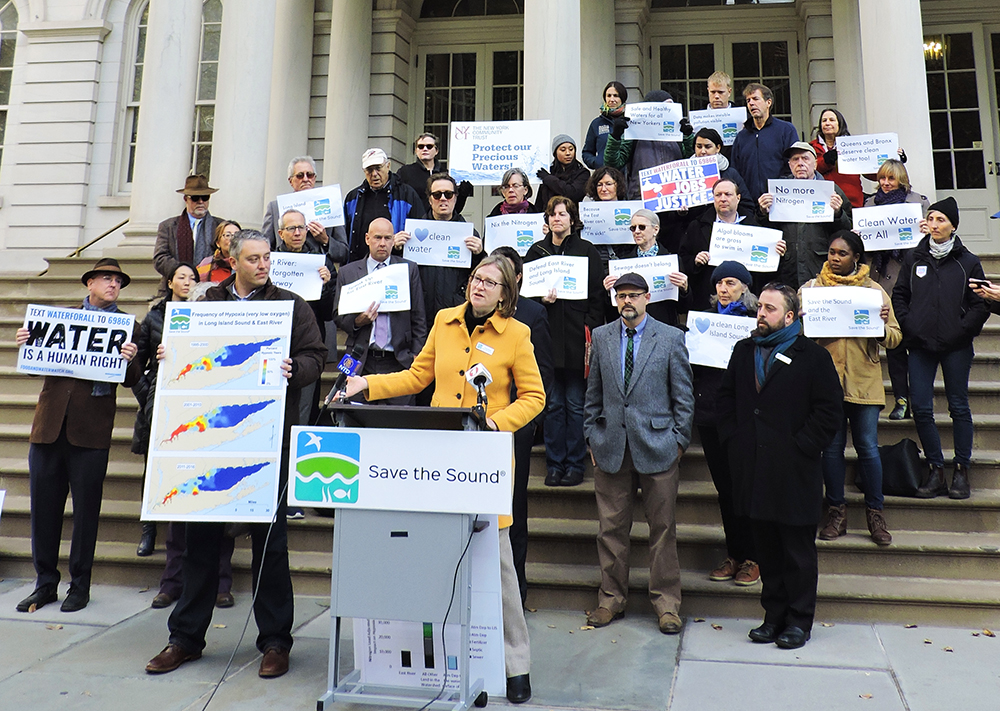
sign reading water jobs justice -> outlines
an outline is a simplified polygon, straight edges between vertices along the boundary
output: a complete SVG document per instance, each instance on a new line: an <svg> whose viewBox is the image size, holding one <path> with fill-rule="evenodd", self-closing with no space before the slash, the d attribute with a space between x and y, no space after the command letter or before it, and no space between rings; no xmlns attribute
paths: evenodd
<svg viewBox="0 0 1000 711"><path fill-rule="evenodd" d="M921 240L922 236L919 230L919 224L923 216L922 207L919 203L904 203L890 205L856 208L853 212L854 229L863 239L866 251L901 249L908 249L916 246Z"/></svg>
<svg viewBox="0 0 1000 711"><path fill-rule="evenodd" d="M484 250L489 253L501 246L508 246L516 250L520 256L524 257L533 243L543 238L542 226L545 218L544 213L498 215L485 218L485 235Z"/></svg>
<svg viewBox="0 0 1000 711"><path fill-rule="evenodd" d="M807 180L785 179L768 179L768 192L772 194L773 200L768 217L770 222L792 222L811 223L832 222L835 213L830 203L835 187L835 182L821 179Z"/></svg>
<svg viewBox="0 0 1000 711"><path fill-rule="evenodd" d="M509 432L460 432L425 430L333 428L296 426L292 428L288 499L291 505L325 508L349 508L403 511L511 515L513 439Z"/></svg>
<svg viewBox="0 0 1000 711"><path fill-rule="evenodd" d="M23 327L30 331L29 340L18 351L17 372L35 375L53 375L99 381L120 383L124 381L128 363L121 357L121 347L132 339L134 317L130 314L60 308L28 304Z"/></svg>
<svg viewBox="0 0 1000 711"><path fill-rule="evenodd" d="M776 248L777 242L782 239L782 231L762 227L714 222L709 250L710 256L709 265L716 266L727 260L737 261L745 266L749 271L766 272L775 272L778 268L780 257Z"/></svg>
<svg viewBox="0 0 1000 711"><path fill-rule="evenodd" d="M419 265L467 268L471 266L471 252L465 244L464 239L473 236L473 226L470 222L406 219L404 228L411 236L403 248L403 257Z"/></svg>
<svg viewBox="0 0 1000 711"><path fill-rule="evenodd" d="M272 251L270 255L270 277L273 284L280 287L291 291L307 301L314 301L320 299L322 293L323 281L318 270L325 265L325 255L319 254L304 254L289 252L280 252Z"/></svg>
<svg viewBox="0 0 1000 711"><path fill-rule="evenodd" d="M882 304L882 290L860 287L837 286L833 287L810 287L801 289L804 335L812 338L835 337L871 337L880 338L884 336L884 323L880 316Z"/></svg>
<svg viewBox="0 0 1000 711"><path fill-rule="evenodd" d="M657 212L678 210L713 203L713 186L720 179L719 167L715 156L703 156L672 162L651 168L639 170L641 195L645 208Z"/></svg>

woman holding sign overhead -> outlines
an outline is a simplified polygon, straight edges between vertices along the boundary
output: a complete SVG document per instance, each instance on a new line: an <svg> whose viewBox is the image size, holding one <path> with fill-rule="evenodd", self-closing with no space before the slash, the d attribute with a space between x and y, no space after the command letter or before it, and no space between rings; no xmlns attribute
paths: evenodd
<svg viewBox="0 0 1000 711"><path fill-rule="evenodd" d="M889 545L892 539L883 516L882 467L878 449L877 426L879 413L885 406L885 397L879 353L879 345L891 350L901 342L902 334L888 295L870 276L870 270L865 261L864 245L860 237L852 231L842 230L831 235L827 259L817 277L804 284L801 288L852 286L879 290L882 303L879 315L884 323L883 338L859 337L821 338L816 341L830 353L839 375L844 394L843 419L835 439L823 453L822 462L826 494L825 504L826 510L819 534L821 540L833 540L847 533L845 487L846 465L845 459L846 433L848 422L859 463L858 479L865 496L867 525L872 540L878 545Z"/></svg>

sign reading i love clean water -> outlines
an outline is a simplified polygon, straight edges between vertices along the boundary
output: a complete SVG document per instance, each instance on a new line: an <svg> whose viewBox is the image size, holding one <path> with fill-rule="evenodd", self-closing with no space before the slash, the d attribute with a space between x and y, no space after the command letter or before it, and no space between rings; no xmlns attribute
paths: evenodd
<svg viewBox="0 0 1000 711"><path fill-rule="evenodd" d="M404 247L403 257L419 265L467 268L471 266L471 252L465 245L465 239L473 235L473 225L467 222L407 219L403 229L411 235Z"/></svg>
<svg viewBox="0 0 1000 711"><path fill-rule="evenodd" d="M720 314L709 312L690 312L688 319L688 330L685 337L691 364L723 369L727 367L735 344L740 340L747 338L756 325L755 318Z"/></svg>

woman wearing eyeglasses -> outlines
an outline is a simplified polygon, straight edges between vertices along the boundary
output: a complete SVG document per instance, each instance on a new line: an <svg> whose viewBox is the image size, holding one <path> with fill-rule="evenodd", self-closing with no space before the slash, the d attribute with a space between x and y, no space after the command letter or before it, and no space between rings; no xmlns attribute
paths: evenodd
<svg viewBox="0 0 1000 711"><path fill-rule="evenodd" d="M534 194L526 173L523 169L514 167L504 173L499 190L503 200L495 205L488 215L490 217L509 214L521 214L539 212L529 200Z"/></svg>
<svg viewBox="0 0 1000 711"><path fill-rule="evenodd" d="M220 283L232 274L232 270L229 260L229 245L231 240L242 228L237 222L230 220L225 220L220 222L215 231L215 236L212 247L214 251L212 257L207 257L196 266L200 281L215 283Z"/></svg>
<svg viewBox="0 0 1000 711"><path fill-rule="evenodd" d="M425 345L408 370L390 374L348 378L347 398L364 391L368 399L375 400L417 393L434 382L432 406L472 408L477 403L477 392L466 380L465 373L477 363L486 366L493 380L484 387L487 398L486 425L492 431L516 432L541 413L545 405L545 393L532 347L529 328L513 318L518 298L518 287L512 262L501 255L486 256L474 270L466 289L466 302L438 313ZM510 517L501 517L500 551L507 694L511 703L521 703L530 699L530 649L509 537ZM516 399L511 403L511 387L516 387Z"/></svg>

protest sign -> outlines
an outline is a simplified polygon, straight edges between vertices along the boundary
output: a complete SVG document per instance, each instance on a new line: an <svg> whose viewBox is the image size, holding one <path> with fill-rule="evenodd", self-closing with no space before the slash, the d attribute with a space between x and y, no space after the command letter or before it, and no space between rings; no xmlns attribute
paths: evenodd
<svg viewBox="0 0 1000 711"><path fill-rule="evenodd" d="M642 140L680 142L683 138L680 128L680 121L682 117L682 108L680 104L669 102L626 103L625 114L629 119L629 124L622 136L623 140Z"/></svg>
<svg viewBox="0 0 1000 711"><path fill-rule="evenodd" d="M732 145L738 132L747 120L746 107L731 107L723 109L694 110L690 112L689 121L695 131L703 127L711 128L717 131L723 139L724 145L728 146Z"/></svg>
<svg viewBox="0 0 1000 711"><path fill-rule="evenodd" d="M859 233L864 243L866 251L901 249L908 249L917 245L923 237L919 231L919 223L923 217L922 206L918 203L904 203L898 204L858 208L853 209L854 231Z"/></svg>
<svg viewBox="0 0 1000 711"><path fill-rule="evenodd" d="M580 218L583 223L582 236L593 244L630 244L634 241L629 229L631 218L635 211L643 208L643 203L639 201L586 201L579 203Z"/></svg>
<svg viewBox="0 0 1000 711"><path fill-rule="evenodd" d="M727 367L735 344L740 340L748 337L756 325L756 319L750 317L726 315L708 312L691 312L688 316L688 329L685 338L691 364L723 369Z"/></svg>
<svg viewBox="0 0 1000 711"><path fill-rule="evenodd" d="M644 207L655 212L672 211L713 203L713 186L719 179L719 167L715 156L705 156L676 161L640 171L641 194Z"/></svg>
<svg viewBox="0 0 1000 711"><path fill-rule="evenodd" d="M710 256L709 264L715 266L727 260L737 261L745 266L749 271L764 272L772 272L777 271L780 256L776 249L777 242L782 239L782 231L762 227L714 222L709 251Z"/></svg>
<svg viewBox="0 0 1000 711"><path fill-rule="evenodd" d="M875 134L844 136L836 136L835 143L837 154L837 170L843 174L855 174L876 173L885 161L891 159L898 159L898 137L896 133Z"/></svg>
<svg viewBox="0 0 1000 711"><path fill-rule="evenodd" d="M378 309L380 313L409 310L411 297L409 286L409 266L403 263L397 263L379 269L356 281L342 287L336 309L338 314L357 314L363 312L374 302L380 303Z"/></svg>
<svg viewBox="0 0 1000 711"><path fill-rule="evenodd" d="M56 308L42 305L28 304L23 326L30 331L29 340L18 350L17 372L38 375L53 375L99 381L120 383L124 381L128 363L121 356L121 347L132 340L134 316L130 314L78 309Z"/></svg>
<svg viewBox="0 0 1000 711"><path fill-rule="evenodd" d="M884 323L879 315L883 304L881 290L863 287L834 286L836 287L810 287L801 289L804 335L813 338L836 337L870 337L881 338L884 334Z"/></svg>
<svg viewBox="0 0 1000 711"><path fill-rule="evenodd" d="M504 172L513 167L522 168L532 182L537 182L536 173L541 168L547 169L552 161L550 142L550 128L548 120L488 122L451 122L448 164L450 174L458 181L468 180L474 185L500 185Z"/></svg>
<svg viewBox="0 0 1000 711"><path fill-rule="evenodd" d="M465 238L473 236L473 226L471 222L406 219L404 228L411 236L403 248L403 257L419 265L467 268L471 266L471 252L465 244Z"/></svg>
<svg viewBox="0 0 1000 711"><path fill-rule="evenodd" d="M770 208L768 218L770 222L792 222L809 223L832 222L835 213L830 203L835 187L835 182L821 179L809 180L781 179L783 180L768 179L768 191L773 197L773 202Z"/></svg>
<svg viewBox="0 0 1000 711"><path fill-rule="evenodd" d="M324 283L318 269L325 265L325 255L319 254L306 254L287 252L278 252L272 251L270 257L270 276L272 283L295 293L307 301L317 301L321 296Z"/></svg>
<svg viewBox="0 0 1000 711"><path fill-rule="evenodd" d="M543 239L542 226L544 222L544 213L538 213L500 215L485 218L485 237L484 249L488 254L500 246L509 246L516 250L520 256L524 257L533 243Z"/></svg>
<svg viewBox="0 0 1000 711"><path fill-rule="evenodd" d="M302 212L307 223L314 221L318 222L326 228L345 224L343 209L343 200L339 183L277 196L278 218L291 208ZM275 224L275 231L279 226Z"/></svg>
<svg viewBox="0 0 1000 711"><path fill-rule="evenodd" d="M646 281L649 288L651 297L650 302L678 299L678 288L669 281L669 274L679 271L677 255L664 255L662 256L609 260L609 274L617 276L631 272L641 275ZM612 287L611 294L612 303L615 303L614 292Z"/></svg>
<svg viewBox="0 0 1000 711"><path fill-rule="evenodd" d="M587 257L548 256L531 262L526 262L523 266L523 282L520 295L526 297L545 297L551 289L556 288L557 298L569 300L585 300L588 296L588 275L589 261Z"/></svg>

